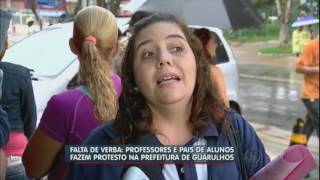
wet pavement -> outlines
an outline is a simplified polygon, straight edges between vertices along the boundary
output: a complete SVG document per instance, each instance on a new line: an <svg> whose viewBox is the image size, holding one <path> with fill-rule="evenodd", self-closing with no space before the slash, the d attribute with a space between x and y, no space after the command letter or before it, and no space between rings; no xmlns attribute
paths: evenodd
<svg viewBox="0 0 320 180"><path fill-rule="evenodd" d="M243 115L253 126L264 145L269 156L273 159L287 148L290 141L291 131L296 119L301 118L305 119L306 110L300 99L299 94L303 76L294 72L294 68L295 64L298 59L292 55L288 54L278 55L259 55L257 52L260 48L276 46L277 41L270 41L268 42L249 43L241 44L231 43L233 51L238 62L240 78L240 84L239 101L243 110ZM308 148L311 151L319 166L319 139L314 135L309 139ZM309 180L319 180L319 172L318 168L310 173Z"/></svg>
<svg viewBox="0 0 320 180"><path fill-rule="evenodd" d="M270 126L275 126L287 130L291 130L294 123L297 118L304 118L305 116L306 110L303 104L299 98L299 93L300 85L296 84L282 83L284 82L266 81L268 80L263 81L256 79L244 78L240 78L240 97L239 101L241 105L243 110L243 114L249 122L254 122L259 123Z"/></svg>
<svg viewBox="0 0 320 180"><path fill-rule="evenodd" d="M265 125L278 127L287 130L291 130L296 119L305 117L306 110L300 99L300 88L302 80L302 75L296 73L294 68L297 58L290 54L278 55L260 55L256 52L261 48L276 46L278 41L270 41L268 42L263 42L239 44L231 43L233 51L236 57L239 66L240 80L240 97L239 101L243 109L244 116L251 122L261 123Z"/></svg>
<svg viewBox="0 0 320 180"><path fill-rule="evenodd" d="M257 52L259 49L269 47L274 47L278 45L278 41L270 41L266 42L250 43L241 44L231 43L233 51L236 57L239 67L240 77L249 77L256 78L264 80L274 80L278 82L301 83L302 81L302 75L295 73L294 67L296 62L298 59L294 56L290 54L274 55L259 55Z"/></svg>

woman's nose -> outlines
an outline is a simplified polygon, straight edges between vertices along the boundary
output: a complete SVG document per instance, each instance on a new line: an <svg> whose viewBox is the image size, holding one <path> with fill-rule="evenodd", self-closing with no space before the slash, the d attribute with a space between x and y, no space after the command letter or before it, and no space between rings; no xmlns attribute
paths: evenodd
<svg viewBox="0 0 320 180"><path fill-rule="evenodd" d="M159 55L159 59L158 66L159 68L165 65L170 65L168 66L172 65L172 60L169 52L161 52Z"/></svg>

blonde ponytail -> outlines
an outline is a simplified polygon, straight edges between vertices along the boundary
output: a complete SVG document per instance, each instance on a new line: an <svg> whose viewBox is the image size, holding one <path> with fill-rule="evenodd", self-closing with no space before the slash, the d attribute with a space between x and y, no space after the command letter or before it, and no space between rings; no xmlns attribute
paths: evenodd
<svg viewBox="0 0 320 180"><path fill-rule="evenodd" d="M75 18L73 38L77 47L80 64L80 75L86 84L92 95L94 104L94 108L93 110L98 119L105 121L111 120L115 117L117 110L117 98L112 79L112 54L111 56L112 51L116 45L117 39L117 26L115 18L111 12L103 8L95 6L91 6L81 10ZM86 39L89 35L89 40Z"/></svg>
<svg viewBox="0 0 320 180"><path fill-rule="evenodd" d="M109 120L115 117L117 109L117 99L113 84L111 77L112 68L109 62L111 60L107 61L103 60L99 52L93 43L84 40L82 51L82 56L80 59L81 63L80 64L80 75L85 82L87 86L92 94L94 102L94 112L98 119L105 120Z"/></svg>

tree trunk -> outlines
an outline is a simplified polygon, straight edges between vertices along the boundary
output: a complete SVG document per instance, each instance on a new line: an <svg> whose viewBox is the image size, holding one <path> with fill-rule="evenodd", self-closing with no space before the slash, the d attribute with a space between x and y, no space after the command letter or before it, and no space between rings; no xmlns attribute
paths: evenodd
<svg viewBox="0 0 320 180"><path fill-rule="evenodd" d="M27 1L29 2L29 7L33 13L38 23L39 23L40 29L41 30L43 29L42 22L37 12L37 0L31 0Z"/></svg>
<svg viewBox="0 0 320 180"><path fill-rule="evenodd" d="M292 7L293 0L289 0L283 1L279 0L275 0L278 17L279 24L280 24L279 38L280 44L278 44L282 47L289 44L289 21L291 15Z"/></svg>
<svg viewBox="0 0 320 180"><path fill-rule="evenodd" d="M279 35L280 47L283 47L289 43L289 25L285 23L281 23L280 28Z"/></svg>

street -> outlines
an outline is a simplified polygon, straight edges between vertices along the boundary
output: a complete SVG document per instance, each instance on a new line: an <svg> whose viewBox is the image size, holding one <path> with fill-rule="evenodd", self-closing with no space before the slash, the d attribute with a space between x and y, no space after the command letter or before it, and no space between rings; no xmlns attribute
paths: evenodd
<svg viewBox="0 0 320 180"><path fill-rule="evenodd" d="M259 55L257 52L260 48L276 46L276 41L249 43L239 44L231 44L233 51L238 63L240 77L239 81L239 102L242 108L243 115L248 122L252 125L261 139L265 147L267 152L271 159L276 157L288 147L290 140L291 132L297 118L301 118L305 119L306 110L300 99L300 88L302 81L302 76L294 71L294 66L297 58L291 55ZM314 132L308 143L308 148L312 153L319 165L319 140ZM313 170L308 179L313 180L319 179L319 170Z"/></svg>
<svg viewBox="0 0 320 180"><path fill-rule="evenodd" d="M296 119L299 117L304 119L306 110L303 104L299 98L299 91L300 85L296 84L291 84L287 83L264 80L247 78L240 78L240 99L239 101L243 110L243 114L248 121L263 124L269 126L275 126L279 128L287 130L291 130Z"/></svg>
<svg viewBox="0 0 320 180"><path fill-rule="evenodd" d="M304 119L306 112L306 110L300 99L300 89L302 78L302 76L296 73L294 69L294 66L297 59L291 55L260 55L256 52L261 48L276 46L278 41L271 41L269 42L248 43L240 44L231 44L232 48L237 60L239 66L240 82L240 96L239 101L243 110L243 114L248 121L259 123L269 126L274 126L286 130L291 131L296 119L300 117Z"/></svg>

